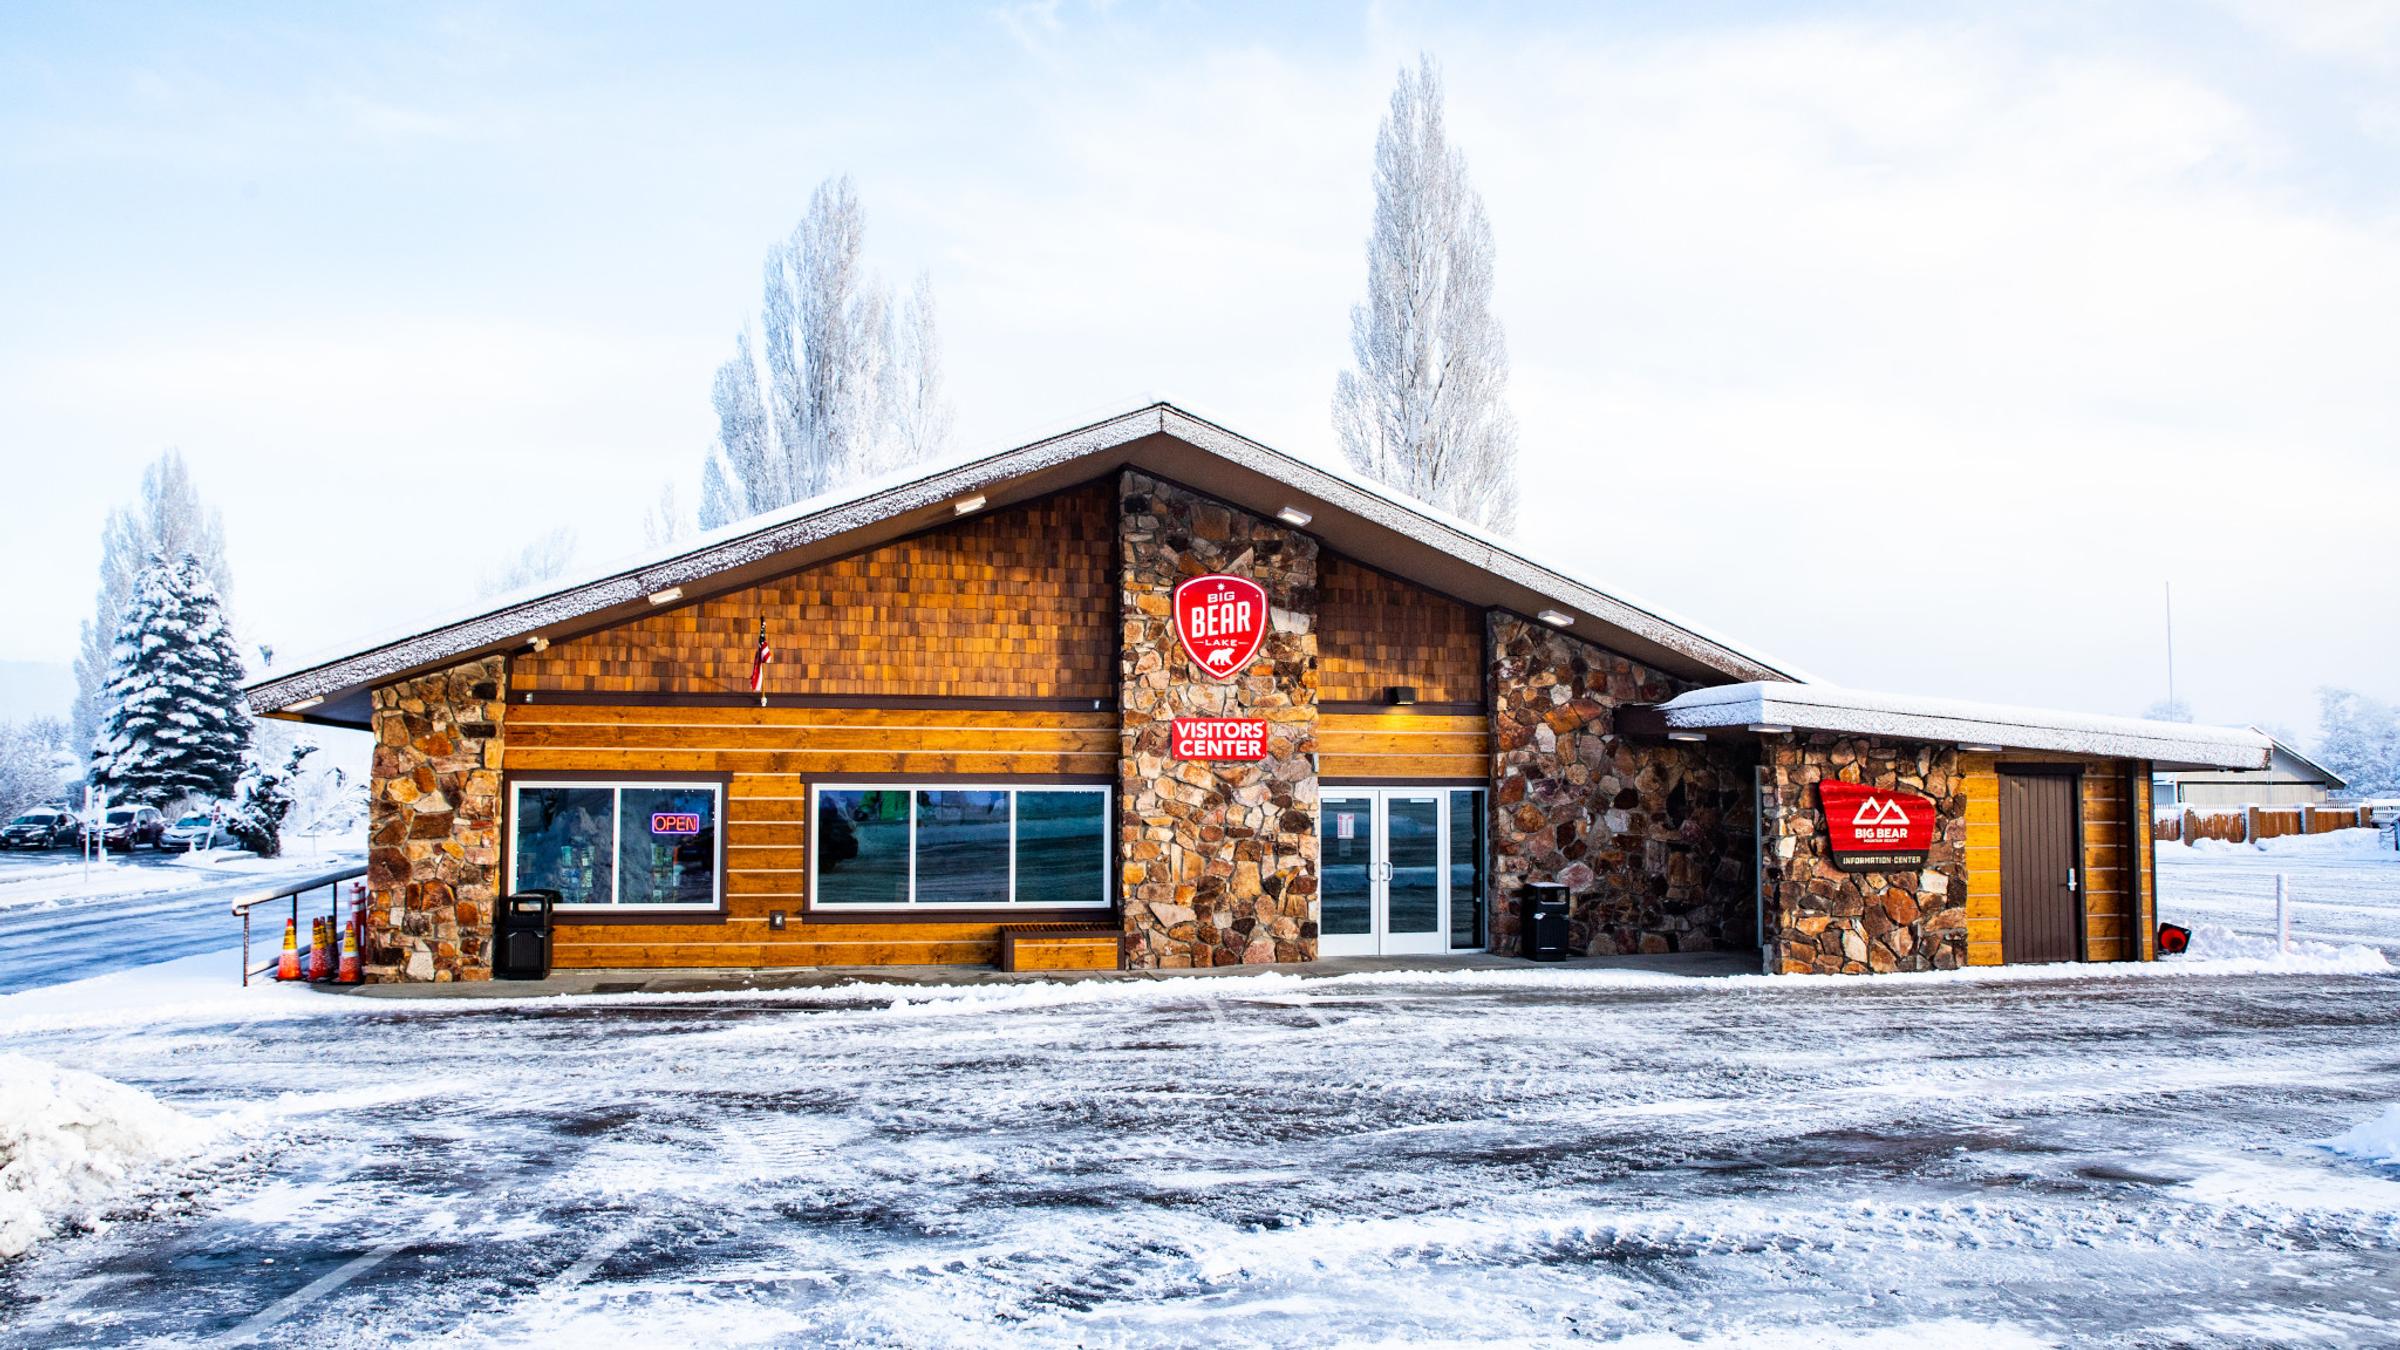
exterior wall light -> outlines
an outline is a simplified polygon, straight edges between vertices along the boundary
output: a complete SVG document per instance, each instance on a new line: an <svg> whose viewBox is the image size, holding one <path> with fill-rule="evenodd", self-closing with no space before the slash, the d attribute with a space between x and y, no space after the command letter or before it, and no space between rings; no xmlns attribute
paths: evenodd
<svg viewBox="0 0 2400 1350"><path fill-rule="evenodd" d="M655 606L667 605L681 599L684 593L680 586L674 586L652 593L647 597L649 602Z"/></svg>
<svg viewBox="0 0 2400 1350"><path fill-rule="evenodd" d="M536 653L544 652L550 644L549 639L544 636L536 635L531 638L528 645L530 650Z"/></svg>
<svg viewBox="0 0 2400 1350"><path fill-rule="evenodd" d="M1997 744L1975 743L1961 743L1957 748L1963 752L1982 753L1999 753L2003 748Z"/></svg>
<svg viewBox="0 0 2400 1350"><path fill-rule="evenodd" d="M963 516L980 510L987 504L987 498L982 493L959 499L954 504L954 514Z"/></svg>
<svg viewBox="0 0 2400 1350"><path fill-rule="evenodd" d="M1542 622L1551 626L1562 628L1570 626L1573 622L1573 616L1556 609L1543 609L1536 617Z"/></svg>
<svg viewBox="0 0 2400 1350"><path fill-rule="evenodd" d="M1766 723L1748 724L1746 730L1751 732L1764 735L1776 735L1789 734L1793 729L1787 725Z"/></svg>
<svg viewBox="0 0 2400 1350"><path fill-rule="evenodd" d="M1306 527L1314 517L1310 512L1291 506L1286 506L1277 511L1277 518L1294 527Z"/></svg>
<svg viewBox="0 0 2400 1350"><path fill-rule="evenodd" d="M1415 686L1395 685L1386 687L1384 691L1384 702L1391 706L1411 706L1417 702L1417 690Z"/></svg>
<svg viewBox="0 0 2400 1350"><path fill-rule="evenodd" d="M1697 731L1678 730L1667 732L1667 740L1674 742L1684 742L1689 743L1706 741L1707 737L1705 733Z"/></svg>
<svg viewBox="0 0 2400 1350"><path fill-rule="evenodd" d="M312 696L287 705L281 710L287 712L300 712L321 705L324 701L323 696Z"/></svg>

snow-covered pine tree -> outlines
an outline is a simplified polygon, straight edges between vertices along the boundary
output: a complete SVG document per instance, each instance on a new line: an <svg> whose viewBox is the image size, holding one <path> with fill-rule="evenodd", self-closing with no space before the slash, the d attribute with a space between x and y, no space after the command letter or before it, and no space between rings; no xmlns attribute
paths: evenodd
<svg viewBox="0 0 2400 1350"><path fill-rule="evenodd" d="M1508 530L1516 512L1516 422L1505 401L1509 367L1504 331L1492 310L1495 257L1493 235L1480 195L1469 182L1464 155L1447 141L1440 74L1428 55L1413 75L1404 69L1375 143L1375 204L1366 301L1351 311L1351 338L1356 368L1338 376L1332 419L1346 460L1363 474L1478 524Z"/></svg>
<svg viewBox="0 0 2400 1350"><path fill-rule="evenodd" d="M946 448L952 413L942 386L938 335L929 281L920 278L906 305L895 307L888 288L864 269L864 211L847 176L821 183L791 238L771 249L765 263L758 342L747 332L737 335L735 355L717 370L711 395L720 423L718 442L705 460L698 522L705 531L936 455Z"/></svg>
<svg viewBox="0 0 2400 1350"><path fill-rule="evenodd" d="M240 689L243 665L215 589L201 560L189 553L156 557L137 577L112 650L112 671L102 729L92 748L91 780L115 801L169 806L185 798L220 799L236 787L251 739L251 720Z"/></svg>
<svg viewBox="0 0 2400 1350"><path fill-rule="evenodd" d="M302 773L303 762L319 748L310 742L295 743L285 764L277 769L253 759L241 775L233 808L224 819L225 834L236 844L263 858L280 856L283 826L296 801L295 783Z"/></svg>
<svg viewBox="0 0 2400 1350"><path fill-rule="evenodd" d="M112 511L103 529L100 583L93 617L83 625L80 651L74 663L77 686L70 722L74 745L88 747L98 734L109 705L106 691L113 676L112 649L124 609L130 603L135 578L156 553L171 556L189 552L199 559L223 604L232 595L220 512L203 504L179 451L170 449L144 470L136 505Z"/></svg>

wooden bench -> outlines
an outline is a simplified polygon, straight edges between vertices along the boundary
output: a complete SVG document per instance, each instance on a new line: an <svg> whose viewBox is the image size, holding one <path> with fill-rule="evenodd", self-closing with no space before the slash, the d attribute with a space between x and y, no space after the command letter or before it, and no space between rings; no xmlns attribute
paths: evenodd
<svg viewBox="0 0 2400 1350"><path fill-rule="evenodd" d="M1005 972L1116 970L1123 968L1123 934L1115 927L1068 924L1025 924L1002 926L999 936L999 969Z"/></svg>

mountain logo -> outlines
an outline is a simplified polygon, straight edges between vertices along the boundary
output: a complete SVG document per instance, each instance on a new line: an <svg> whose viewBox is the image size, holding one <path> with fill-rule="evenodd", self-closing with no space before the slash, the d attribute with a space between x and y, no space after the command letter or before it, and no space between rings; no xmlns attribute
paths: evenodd
<svg viewBox="0 0 2400 1350"><path fill-rule="evenodd" d="M1906 827L1911 818L1897 800L1887 797L1881 798L1869 796L1862 801L1852 821L1854 827L1882 826L1887 825Z"/></svg>

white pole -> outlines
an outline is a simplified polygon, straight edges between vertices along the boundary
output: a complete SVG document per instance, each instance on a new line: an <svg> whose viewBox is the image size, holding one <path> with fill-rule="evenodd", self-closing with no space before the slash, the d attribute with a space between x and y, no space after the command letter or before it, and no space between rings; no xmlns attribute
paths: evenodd
<svg viewBox="0 0 2400 1350"><path fill-rule="evenodd" d="M2289 954L2292 944L2289 900L2286 875L2279 872L2275 877L2275 902L2279 953Z"/></svg>

